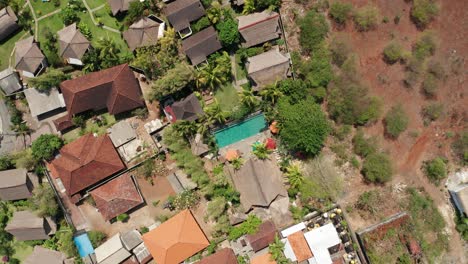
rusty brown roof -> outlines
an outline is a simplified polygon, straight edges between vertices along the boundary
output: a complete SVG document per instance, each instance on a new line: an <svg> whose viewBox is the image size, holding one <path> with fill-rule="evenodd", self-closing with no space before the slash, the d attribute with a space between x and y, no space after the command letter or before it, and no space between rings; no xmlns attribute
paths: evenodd
<svg viewBox="0 0 468 264"><path fill-rule="evenodd" d="M276 227L272 221L266 221L259 226L258 230L255 234L249 235L246 236L246 237L250 244L253 250L256 252L267 247L273 242L277 233Z"/></svg>
<svg viewBox="0 0 468 264"><path fill-rule="evenodd" d="M93 72L80 77L62 82L60 85L65 101L68 113L72 115L89 110L98 110L106 108L112 114L118 114L139 107L144 106L144 102L142 98L142 93L138 82L128 64L124 64L96 72Z"/></svg>
<svg viewBox="0 0 468 264"><path fill-rule="evenodd" d="M224 248L211 255L204 258L200 260L197 264L238 264L236 256L231 248Z"/></svg>
<svg viewBox="0 0 468 264"><path fill-rule="evenodd" d="M91 134L87 134L64 146L60 151L60 156L51 162L50 166L54 168L51 169L54 178L60 178L69 196L71 196L124 169L125 167L113 145L109 137L106 135L96 137Z"/></svg>
<svg viewBox="0 0 468 264"><path fill-rule="evenodd" d="M222 46L218 38L216 30L211 26L183 40L182 47L185 53L189 58L192 64L193 65L197 65L206 60L209 55L217 51L222 48Z"/></svg>
<svg viewBox="0 0 468 264"><path fill-rule="evenodd" d="M108 221L121 214L125 213L143 203L143 200L134 183L130 175L126 173L108 182L92 191L91 194L96 204L97 208L107 222Z"/></svg>
<svg viewBox="0 0 468 264"><path fill-rule="evenodd" d="M167 5L163 11L171 25L173 26L176 31L180 31L189 27L190 23L200 18L206 14L205 10L203 6L199 0L177 0L172 2Z"/></svg>

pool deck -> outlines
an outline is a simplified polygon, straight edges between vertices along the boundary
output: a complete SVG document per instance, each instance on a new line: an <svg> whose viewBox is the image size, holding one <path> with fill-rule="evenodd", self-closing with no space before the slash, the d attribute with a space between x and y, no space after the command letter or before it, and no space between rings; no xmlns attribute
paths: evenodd
<svg viewBox="0 0 468 264"><path fill-rule="evenodd" d="M269 130L265 130L265 131L250 137L244 139L235 143L231 144L219 149L219 154L223 157L225 156L227 151L230 149L234 149L240 151L241 155L242 158L246 160L252 156L253 155L252 150L252 146L255 142L259 141L260 142L264 142L267 138L271 137L271 134Z"/></svg>

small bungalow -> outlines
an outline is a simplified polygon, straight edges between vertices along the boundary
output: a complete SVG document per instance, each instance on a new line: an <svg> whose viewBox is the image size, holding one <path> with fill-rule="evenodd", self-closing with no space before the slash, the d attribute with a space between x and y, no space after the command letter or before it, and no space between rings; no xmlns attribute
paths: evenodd
<svg viewBox="0 0 468 264"><path fill-rule="evenodd" d="M80 201L82 197L82 192L111 176L126 168L111 141L108 135L96 136L92 134L87 134L64 146L60 149L60 153L48 166L55 184L59 192L65 193L71 198L72 202L76 203Z"/></svg>
<svg viewBox="0 0 468 264"><path fill-rule="evenodd" d="M143 241L153 257L155 262L159 264L178 264L201 251L209 246L209 242L190 210L184 210L179 213L149 232L143 235Z"/></svg>
<svg viewBox="0 0 468 264"><path fill-rule="evenodd" d="M56 225L52 219L48 218L40 217L30 211L18 211L14 212L13 216L5 228L5 230L12 235L19 241L40 240L44 240L49 239L49 236L55 234L56 230Z"/></svg>
<svg viewBox="0 0 468 264"><path fill-rule="evenodd" d="M204 29L187 39L183 40L182 44L182 48L187 57L189 57L191 64L195 66L207 60L208 56L223 48L220 42L216 30L211 26L205 29Z"/></svg>
<svg viewBox="0 0 468 264"><path fill-rule="evenodd" d="M33 35L27 38L19 41L15 43L15 66L16 70L26 77L34 77L40 74L47 66L46 59L44 55L35 41Z"/></svg>
<svg viewBox="0 0 468 264"><path fill-rule="evenodd" d="M265 86L287 78L288 73L290 64L289 62L289 58L281 53L276 49L271 50L249 58L247 60L246 66L248 74L253 83L254 90L258 90Z"/></svg>
<svg viewBox="0 0 468 264"><path fill-rule="evenodd" d="M0 72L0 87L7 96L19 91L23 88L19 78L18 73L11 68L10 67Z"/></svg>
<svg viewBox="0 0 468 264"><path fill-rule="evenodd" d="M109 221L121 214L125 213L134 208L144 203L144 201L131 175L126 173L104 184L90 192L95 202L97 208L105 220L105 221Z"/></svg>
<svg viewBox="0 0 468 264"><path fill-rule="evenodd" d="M159 38L163 37L164 33L165 25L164 21L156 17L151 15L151 16L141 18L141 19L129 26L128 30L123 32L123 37L126 41L130 49L130 50L134 51L136 48L148 46L155 45Z"/></svg>
<svg viewBox="0 0 468 264"><path fill-rule="evenodd" d="M114 264L122 262L131 256L131 254L124 246L121 240L120 234L116 234L101 245L95 249L95 252L97 264Z"/></svg>
<svg viewBox="0 0 468 264"><path fill-rule="evenodd" d="M231 248L225 248L220 250L219 250L215 253L206 257L202 258L199 262L195 263L197 264L238 264L237 258L234 252Z"/></svg>
<svg viewBox="0 0 468 264"><path fill-rule="evenodd" d="M241 35L243 40L241 45L246 48L258 45L279 38L281 33L281 30L279 26L279 14L275 12L266 10L259 13L254 13L247 15L237 17L238 21L238 29Z"/></svg>
<svg viewBox="0 0 468 264"><path fill-rule="evenodd" d="M168 4L167 4L163 11L169 22L178 34L183 38L190 36L193 33L190 27L190 23L197 20L202 17L206 14L205 10L203 6L199 0L177 0L173 2Z"/></svg>
<svg viewBox="0 0 468 264"><path fill-rule="evenodd" d="M123 13L127 11L128 11L131 2L138 0L107 0L108 3L110 7L112 15L115 16L119 14L119 13Z"/></svg>
<svg viewBox="0 0 468 264"><path fill-rule="evenodd" d="M193 93L179 101L173 103L164 107L164 111L170 122L174 123L178 120L193 121L197 120L201 116L205 114L201 106L200 102L194 93Z"/></svg>
<svg viewBox="0 0 468 264"><path fill-rule="evenodd" d="M77 65L79 66L83 65L82 58L85 53L91 48L91 43L86 38L77 28L76 23L73 23L57 32L59 44L59 49L58 54L69 64Z"/></svg>
<svg viewBox="0 0 468 264"><path fill-rule="evenodd" d="M255 233L246 235L246 238L254 252L257 252L263 249L268 247L272 242L273 244L276 234L277 236L277 231L275 226L273 222L271 221L265 221L267 222L263 222L258 228L258 231Z"/></svg>
<svg viewBox="0 0 468 264"><path fill-rule="evenodd" d="M4 40L21 27L18 24L18 19L14 12L10 6L8 6L0 10L0 42Z"/></svg>
<svg viewBox="0 0 468 264"><path fill-rule="evenodd" d="M269 159L263 160L253 158L249 158L239 170L234 170L230 165L227 170L233 182L234 186L240 193L240 199L244 212L248 212L256 207L268 208L273 201L280 197L287 197L287 192L283 185L283 180L281 172L275 162Z"/></svg>
<svg viewBox="0 0 468 264"><path fill-rule="evenodd" d="M24 264L64 264L66 259L66 255L61 252L44 248L40 246L35 246L32 254L27 257L24 261Z"/></svg>
<svg viewBox="0 0 468 264"><path fill-rule="evenodd" d="M192 154L196 155L197 156L204 156L208 153L210 149L208 145L207 144L203 142L203 136L200 134L198 133L195 135L196 136L189 139L191 147Z"/></svg>
<svg viewBox="0 0 468 264"><path fill-rule="evenodd" d="M34 88L24 89L24 93L32 116L40 120L51 116L52 115L65 111L65 102L62 94L56 88L52 88L49 92L41 92Z"/></svg>
<svg viewBox="0 0 468 264"><path fill-rule="evenodd" d="M26 169L14 169L10 170L0 171L0 200L9 201L19 200L24 199L30 198L34 187L31 178L32 175L28 173Z"/></svg>

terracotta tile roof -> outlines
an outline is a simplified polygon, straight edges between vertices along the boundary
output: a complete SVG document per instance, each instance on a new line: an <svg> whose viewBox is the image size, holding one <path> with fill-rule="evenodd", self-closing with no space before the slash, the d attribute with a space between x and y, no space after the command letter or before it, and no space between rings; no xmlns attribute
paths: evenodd
<svg viewBox="0 0 468 264"><path fill-rule="evenodd" d="M246 237L250 244L253 250L256 252L260 250L265 248L274 241L274 239L277 233L276 227L272 221L266 221L260 225L258 230L256 234L251 235L247 235Z"/></svg>
<svg viewBox="0 0 468 264"><path fill-rule="evenodd" d="M60 151L61 156L57 158L50 163L51 171L55 178L60 178L67 192L70 197L79 192L108 177L125 168L125 166L121 160L110 139L107 135L95 137L91 134L87 134L64 146Z"/></svg>
<svg viewBox="0 0 468 264"><path fill-rule="evenodd" d="M70 80L63 81L60 85L65 101L68 113L72 115L89 110L98 110L107 108L110 114L118 114L144 105L142 94L139 84L128 64L123 64L111 68L92 73Z"/></svg>
<svg viewBox="0 0 468 264"><path fill-rule="evenodd" d="M224 248L211 255L204 258L200 260L197 264L238 264L236 256L231 248Z"/></svg>
<svg viewBox="0 0 468 264"><path fill-rule="evenodd" d="M70 128L74 126L74 124L70 116L68 114L53 120L53 122L57 130L58 131L62 131L66 129Z"/></svg>
<svg viewBox="0 0 468 264"><path fill-rule="evenodd" d="M193 65L197 65L206 60L209 55L223 48L220 42L216 30L211 26L206 28L182 41L182 48L184 52L189 58L192 64Z"/></svg>
<svg viewBox="0 0 468 264"><path fill-rule="evenodd" d="M161 264L178 264L183 261L204 249L209 245L209 242L205 235L199 226L196 220L193 216L190 210L184 210L160 225L160 226L143 235L143 241L153 257L156 263Z"/></svg>
<svg viewBox="0 0 468 264"><path fill-rule="evenodd" d="M59 43L59 55L66 59L71 58L77 59L81 59L85 53L90 47L90 41L86 39L84 35L77 29L76 23L74 23L62 29L57 32Z"/></svg>
<svg viewBox="0 0 468 264"><path fill-rule="evenodd" d="M250 264L277 264L277 262L276 261L272 259L272 255L270 253L266 253L252 258L250 262Z"/></svg>
<svg viewBox="0 0 468 264"><path fill-rule="evenodd" d="M243 47L251 47L265 42L271 40L278 38L280 34L280 30L278 22L279 20L279 14L275 12L269 11L264 11L260 13L254 13L247 15L237 17L238 21L238 29L244 40L242 44Z"/></svg>
<svg viewBox="0 0 468 264"><path fill-rule="evenodd" d="M99 211L107 222L108 221L119 215L128 211L143 203L143 200L138 191L130 175L128 174L124 174L90 192L93 198Z"/></svg>
<svg viewBox="0 0 468 264"><path fill-rule="evenodd" d="M296 257L298 262L300 262L308 259L312 257L313 257L313 255L306 240L302 231L298 231L288 236L287 238Z"/></svg>
<svg viewBox="0 0 468 264"><path fill-rule="evenodd" d="M164 8L163 12L166 16L171 25L173 26L176 31L180 31L189 27L190 23L200 18L206 14L205 10L203 6L199 0L177 0L170 3Z"/></svg>

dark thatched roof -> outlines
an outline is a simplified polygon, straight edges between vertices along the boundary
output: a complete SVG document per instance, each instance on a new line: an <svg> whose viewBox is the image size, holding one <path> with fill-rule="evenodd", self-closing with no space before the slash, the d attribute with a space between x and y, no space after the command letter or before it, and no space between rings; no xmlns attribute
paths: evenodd
<svg viewBox="0 0 468 264"><path fill-rule="evenodd" d="M185 53L189 58L192 64L193 65L197 65L206 60L209 55L221 49L222 47L217 34L216 30L211 26L195 34L184 40L183 39L182 47Z"/></svg>

